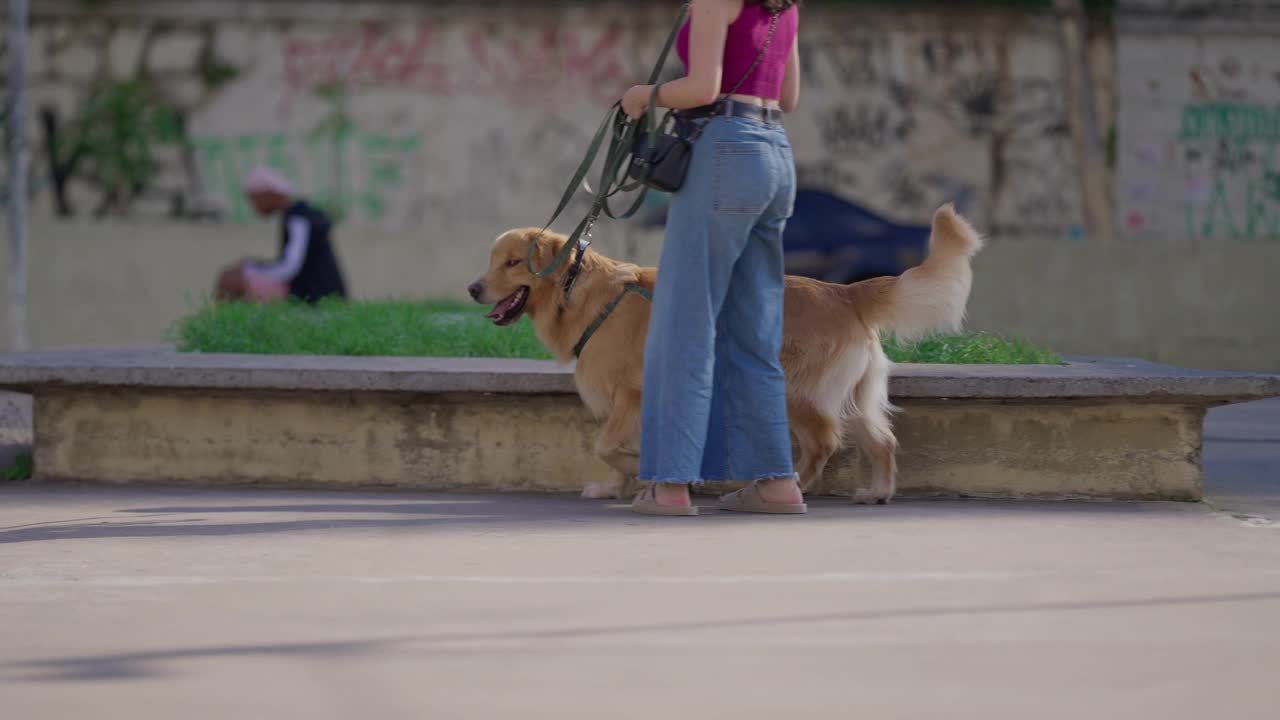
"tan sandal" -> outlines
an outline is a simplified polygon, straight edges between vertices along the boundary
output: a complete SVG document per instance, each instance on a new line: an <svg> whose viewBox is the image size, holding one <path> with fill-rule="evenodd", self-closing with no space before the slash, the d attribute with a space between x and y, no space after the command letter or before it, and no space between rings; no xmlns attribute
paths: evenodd
<svg viewBox="0 0 1280 720"><path fill-rule="evenodd" d="M758 483L753 482L744 488L735 492L722 496L719 501L719 508L724 511L769 514L807 514L807 504L793 504L773 503L765 501L759 490Z"/></svg>
<svg viewBox="0 0 1280 720"><path fill-rule="evenodd" d="M658 504L656 496L656 483L650 483L638 493L631 506L631 511L645 515L678 517L685 516L697 516L700 510L696 505L684 506L664 506Z"/></svg>

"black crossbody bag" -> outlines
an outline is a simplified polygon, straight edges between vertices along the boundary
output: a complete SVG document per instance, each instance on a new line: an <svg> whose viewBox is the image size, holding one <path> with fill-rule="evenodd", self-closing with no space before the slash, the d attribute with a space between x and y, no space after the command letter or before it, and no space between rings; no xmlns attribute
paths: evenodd
<svg viewBox="0 0 1280 720"><path fill-rule="evenodd" d="M632 149L633 156L628 171L628 176L640 184L663 192L674 193L682 187L688 172L694 145L701 133L702 126L682 113L669 110L659 119L656 101L661 84L656 84L651 94L649 110L646 116L649 131L638 135ZM738 82L726 95L734 95L756 70L771 45L779 20L779 13L774 12L767 40L750 67ZM711 105L693 109L687 112L703 117L717 114L724 101L719 101ZM687 7L682 12L674 34L678 32L687 13ZM665 63L670 45L659 60L659 70Z"/></svg>

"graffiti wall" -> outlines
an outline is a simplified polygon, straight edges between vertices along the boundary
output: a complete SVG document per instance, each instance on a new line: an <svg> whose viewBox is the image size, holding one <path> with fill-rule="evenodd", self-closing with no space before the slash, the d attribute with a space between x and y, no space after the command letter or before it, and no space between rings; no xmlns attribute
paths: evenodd
<svg viewBox="0 0 1280 720"><path fill-rule="evenodd" d="M630 77L621 28L602 23L581 30L561 28L553 17L538 29L424 21L406 28L369 22L350 27L298 24L287 28L242 26L232 22L176 23L136 19L96 21L89 17L37 17L32 27L32 143L38 153L32 176L38 208L63 218L84 215L105 219L153 214L204 221L242 222L251 218L237 186L240 177L257 162L284 169L307 192L356 226L410 227L434 216L489 208L492 215L533 182L533 166L545 174L569 163L582 134ZM631 45L648 39L635 34Z"/></svg>
<svg viewBox="0 0 1280 720"><path fill-rule="evenodd" d="M250 23L228 18L130 15L115 8L110 17L83 10L37 13L32 29L33 145L37 151L31 177L38 211L55 217L128 218L155 216L199 222L241 223L253 219L238 190L238 179L256 162L278 166L352 228L402 230L430 226L488 234L506 225L535 223L546 213L607 105L645 72L666 33L666 14L622 5L525 11L518 22L500 22L501 10L463 8L396 22L307 20ZM790 122L803 187L827 190L896 222L923 223L941 202L956 201L996 235L1071 235L1079 225L1058 51L1052 26L1011 13L917 15L815 8L805 13L802 49L806 87L802 110ZM1110 38L1101 37L1102 64Z"/></svg>
<svg viewBox="0 0 1280 720"><path fill-rule="evenodd" d="M1127 15L1136 16L1146 15L1165 18L1173 16L1196 19L1203 19L1208 17L1221 18L1239 18L1250 21L1271 16L1280 11L1280 3L1275 0L1117 0L1115 4L1119 10Z"/></svg>
<svg viewBox="0 0 1280 720"><path fill-rule="evenodd" d="M1125 101L1119 112L1119 159L1118 208L1127 235L1206 240L1280 241L1280 68L1280 60L1273 37L1230 34L1175 35L1137 32L1123 36L1118 47Z"/></svg>
<svg viewBox="0 0 1280 720"><path fill-rule="evenodd" d="M861 14L839 14L811 29L803 47L807 110L792 123L802 184L823 186L906 223L926 219L941 202L954 201L996 236L1079 236L1080 215L1060 58L1051 27L1016 17L933 14L873 19ZM1108 35L1095 37L1095 61L1104 69L1111 66ZM1111 95L1105 91L1100 99L1109 112Z"/></svg>

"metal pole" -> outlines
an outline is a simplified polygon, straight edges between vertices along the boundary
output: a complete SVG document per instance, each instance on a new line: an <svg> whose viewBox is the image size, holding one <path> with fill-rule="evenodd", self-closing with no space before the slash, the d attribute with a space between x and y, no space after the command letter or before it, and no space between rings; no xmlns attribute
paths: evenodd
<svg viewBox="0 0 1280 720"><path fill-rule="evenodd" d="M29 349L26 302L27 296L27 166L25 88L25 60L28 24L28 0L10 0L9 24L9 92L8 105L10 269L8 283L8 316L10 350L21 351Z"/></svg>

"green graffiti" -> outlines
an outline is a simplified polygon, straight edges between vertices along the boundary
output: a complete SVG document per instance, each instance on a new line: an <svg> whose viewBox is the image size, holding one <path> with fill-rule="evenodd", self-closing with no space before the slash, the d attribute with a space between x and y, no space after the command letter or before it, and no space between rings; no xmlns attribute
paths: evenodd
<svg viewBox="0 0 1280 720"><path fill-rule="evenodd" d="M420 138L413 136L391 136L361 131L349 125L292 138L284 133L266 133L219 137L197 137L192 140L205 186L227 209L227 219L244 223L254 218L240 188L241 179L254 165L263 164L279 169L300 184L313 201L329 210L337 219L356 215L372 221L385 220L392 194L404 187L410 162L420 148Z"/></svg>
<svg viewBox="0 0 1280 720"><path fill-rule="evenodd" d="M1268 171L1263 177L1264 189L1265 194L1272 200L1280 201L1280 173Z"/></svg>
<svg viewBox="0 0 1280 720"><path fill-rule="evenodd" d="M240 135L225 138L215 137L200 137L191 139L206 188L215 195L221 195L228 212L228 219L244 223L252 218L252 212L240 188L241 177L259 163L277 168L291 177L296 177L296 169L288 152L288 138L282 133Z"/></svg>
<svg viewBox="0 0 1280 720"><path fill-rule="evenodd" d="M1228 188L1228 177L1220 175L1214 179L1214 185L1207 205L1201 210L1187 204L1188 236L1207 239L1225 237L1235 240L1280 240L1280 199L1277 195L1276 183L1280 178L1273 173L1269 173L1265 179L1251 178L1244 181L1244 193L1230 192Z"/></svg>
<svg viewBox="0 0 1280 720"><path fill-rule="evenodd" d="M1186 105L1183 110L1180 137L1185 140L1224 139L1242 142L1262 140L1280 140L1280 107L1227 103L1203 103Z"/></svg>
<svg viewBox="0 0 1280 720"><path fill-rule="evenodd" d="M1277 164L1277 148L1280 144L1280 108L1237 103L1198 103L1185 106L1182 113L1180 139L1186 146L1190 177L1197 177L1209 191L1197 201L1188 200L1185 205L1187 235L1194 238L1226 238L1244 240L1280 240L1280 168Z"/></svg>

